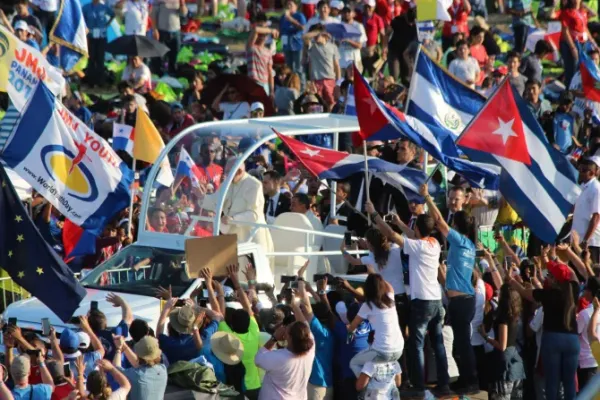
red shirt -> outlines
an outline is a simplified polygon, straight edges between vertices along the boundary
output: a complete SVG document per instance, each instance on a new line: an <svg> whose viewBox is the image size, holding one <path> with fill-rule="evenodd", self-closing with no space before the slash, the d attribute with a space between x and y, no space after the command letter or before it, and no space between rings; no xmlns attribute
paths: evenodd
<svg viewBox="0 0 600 400"><path fill-rule="evenodd" d="M443 28L442 32L442 36L447 37L451 37L454 33L461 32L465 34L465 37L468 37L469 33L468 24L468 14L465 9L463 1L459 0L459 4L455 0L452 4L448 9L451 19L451 21L445 22Z"/></svg>
<svg viewBox="0 0 600 400"><path fill-rule="evenodd" d="M559 19L564 27L568 28L574 41L577 41L582 43L587 41L587 34L586 30L587 24L587 15L580 10L572 9L569 9L560 11Z"/></svg>
<svg viewBox="0 0 600 400"><path fill-rule="evenodd" d="M30 385L41 384L43 383L41 377L41 375L40 370L38 365L31 365L30 370L29 383Z"/></svg>
<svg viewBox="0 0 600 400"><path fill-rule="evenodd" d="M481 68L485 65L488 59L488 55L486 50L484 46L481 44L477 45L471 45L470 50L471 56L477 60L480 67Z"/></svg>
<svg viewBox="0 0 600 400"><path fill-rule="evenodd" d="M67 383L62 383L64 384L56 385L51 397L51 400L62 400L68 398L68 397L73 390L73 388Z"/></svg>
<svg viewBox="0 0 600 400"><path fill-rule="evenodd" d="M389 26L393 18L392 9L389 4L387 0L377 0L376 3L375 9L375 13L380 16L383 20L384 24L387 26Z"/></svg>
<svg viewBox="0 0 600 400"><path fill-rule="evenodd" d="M223 174L223 168L218 165L213 163L207 167L202 165L198 165L198 172L197 177L200 182L205 184L210 183L213 185L215 191L218 190L221 182L221 178Z"/></svg>
<svg viewBox="0 0 600 400"><path fill-rule="evenodd" d="M378 35L384 32L384 23L381 17L374 13L370 19L366 16L363 17L363 24L365 28L367 39L366 46L375 46L378 41Z"/></svg>

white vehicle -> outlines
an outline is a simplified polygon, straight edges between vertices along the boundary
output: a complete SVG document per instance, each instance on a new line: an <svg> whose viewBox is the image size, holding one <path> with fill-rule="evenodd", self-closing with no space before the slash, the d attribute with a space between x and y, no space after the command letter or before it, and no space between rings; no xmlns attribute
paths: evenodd
<svg viewBox="0 0 600 400"><path fill-rule="evenodd" d="M156 327L161 309L161 301L155 295L155 291L159 286L172 288L173 296L188 298L193 290L203 283L200 278L190 278L186 267L184 245L197 223L217 235L220 231L220 219L188 214L189 226L175 234L150 231L141 223L137 242L125 248L96 268L81 280L87 294L74 316L86 314L90 308L91 301L98 301L99 309L106 314L108 327L116 326L121 321L121 309L113 307L104 299L110 291L119 294L132 308L134 317L146 320L151 327ZM313 230L304 215L293 213L285 213L278 217L273 225L246 223L256 228L265 227L271 230L275 251L268 253L260 246L252 242L238 243L239 264L241 268L250 263L257 269L257 282L278 286L280 275L294 275L309 257L311 261L308 279L315 273L330 272L336 274L344 274L339 248L343 235L344 228L336 225L330 225L320 232ZM146 185L149 189L156 180L162 159L169 156L173 167L178 143L189 144L192 157L196 160L199 156L200 144L210 140L226 144L223 150L239 156L238 165L247 161L269 141L275 138L272 128L285 135L332 134L337 144L338 134L359 131L356 117L332 114L313 114L297 116L212 122L193 126L183 131L166 146L159 159L151 170ZM41 332L41 320L47 317L59 333L71 324L62 321L35 297L9 304L2 317L5 321L16 316L20 328ZM150 189L144 192L140 221L146 221L149 209L161 201ZM225 194L232 182L233 175L229 174L223 181L217 206L214 215L221 216ZM252 137L251 145L237 155L238 143L245 137ZM351 278L358 281L364 280L364 274ZM335 205L335 192L332 192L331 204ZM240 274L241 282L245 278Z"/></svg>

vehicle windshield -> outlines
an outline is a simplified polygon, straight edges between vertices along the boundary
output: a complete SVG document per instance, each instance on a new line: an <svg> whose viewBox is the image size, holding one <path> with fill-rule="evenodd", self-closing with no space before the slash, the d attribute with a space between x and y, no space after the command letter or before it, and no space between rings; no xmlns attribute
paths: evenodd
<svg viewBox="0 0 600 400"><path fill-rule="evenodd" d="M190 278L185 259L184 251L162 249L135 245L130 245L97 267L81 280L82 285L87 288L128 293L149 296L155 296L155 290L160 286L167 288L171 286L173 296L180 297L196 278Z"/></svg>

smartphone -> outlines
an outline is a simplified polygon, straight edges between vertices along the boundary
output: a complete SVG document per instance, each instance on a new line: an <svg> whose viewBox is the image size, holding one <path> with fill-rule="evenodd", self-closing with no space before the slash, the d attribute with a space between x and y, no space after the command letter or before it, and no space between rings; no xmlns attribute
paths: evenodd
<svg viewBox="0 0 600 400"><path fill-rule="evenodd" d="M98 301L91 301L90 306L90 310L95 311L93 310L98 310Z"/></svg>
<svg viewBox="0 0 600 400"><path fill-rule="evenodd" d="M476 250L476 257L485 257L485 251L483 250Z"/></svg>
<svg viewBox="0 0 600 400"><path fill-rule="evenodd" d="M297 276L292 275L290 276L286 275L282 275L280 281L283 285L284 284L295 281L297 280Z"/></svg>
<svg viewBox="0 0 600 400"><path fill-rule="evenodd" d="M69 321L70 324L79 325L80 323L80 317L78 316L73 316Z"/></svg>
<svg viewBox="0 0 600 400"><path fill-rule="evenodd" d="M8 324L11 325L16 326L17 324L17 318L15 317L10 317L8 320Z"/></svg>
<svg viewBox="0 0 600 400"><path fill-rule="evenodd" d="M346 246L351 246L352 242L351 235L352 237L352 233L350 232L345 232L344 235L344 241Z"/></svg>
<svg viewBox="0 0 600 400"><path fill-rule="evenodd" d="M317 282L324 279L329 274L314 274L313 277L313 282Z"/></svg>
<svg viewBox="0 0 600 400"><path fill-rule="evenodd" d="M51 325L50 324L49 318L43 318L42 321L42 335L45 336L49 336L50 332Z"/></svg>
<svg viewBox="0 0 600 400"><path fill-rule="evenodd" d="M185 306L186 302L186 300L184 299L178 299L176 303L175 302L175 307L181 307Z"/></svg>
<svg viewBox="0 0 600 400"><path fill-rule="evenodd" d="M71 376L71 369L70 364L69 362L65 362L63 367L64 369L64 376L68 378L69 377Z"/></svg>
<svg viewBox="0 0 600 400"><path fill-rule="evenodd" d="M391 214L386 214L384 217L384 222L389 223L391 223L393 220L393 215Z"/></svg>
<svg viewBox="0 0 600 400"><path fill-rule="evenodd" d="M40 349L27 349L26 352L27 355L37 357L40 355L41 351Z"/></svg>
<svg viewBox="0 0 600 400"><path fill-rule="evenodd" d="M202 297L205 299L209 297L208 292L207 288L206 290L205 288L202 292Z"/></svg>
<svg viewBox="0 0 600 400"><path fill-rule="evenodd" d="M200 299L198 303L200 307L207 308L207 300L205 299Z"/></svg>

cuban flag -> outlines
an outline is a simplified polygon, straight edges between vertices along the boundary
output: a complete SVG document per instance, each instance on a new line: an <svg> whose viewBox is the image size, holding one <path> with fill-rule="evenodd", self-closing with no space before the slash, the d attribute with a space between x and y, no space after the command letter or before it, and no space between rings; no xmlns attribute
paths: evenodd
<svg viewBox="0 0 600 400"><path fill-rule="evenodd" d="M115 123L113 125L113 138L112 145L114 150L122 150L126 152L133 157L134 133L134 128L128 125Z"/></svg>
<svg viewBox="0 0 600 400"><path fill-rule="evenodd" d="M394 140L404 136L423 149L448 168L458 173L474 186L494 190L498 189L499 181L499 169L494 166L481 165L461 158L459 151L453 140L447 132L435 125L426 124L387 105L379 100L359 71L355 67L354 72L355 95L358 100L356 104L358 118L362 136L364 140Z"/></svg>
<svg viewBox="0 0 600 400"><path fill-rule="evenodd" d="M546 58L552 61L558 61L560 58L559 47L562 28L560 21L550 21L546 30L539 28L534 28L530 27L525 47L527 51L528 49L532 54L535 50L535 46L539 40L545 40L549 42L554 49L553 53Z"/></svg>
<svg viewBox="0 0 600 400"><path fill-rule="evenodd" d="M486 98L462 83L449 73L432 59L425 49L421 46L416 59L409 92L406 114L414 117L427 124L439 127L446 133L439 139L454 141L463 130L484 105Z"/></svg>
<svg viewBox="0 0 600 400"><path fill-rule="evenodd" d="M69 71L78 63L81 58L88 55L87 39L86 32L86 25L83 16L81 4L79 0L60 0L60 4L55 24L51 29L49 36L49 41L60 45L60 65L64 70Z"/></svg>
<svg viewBox="0 0 600 400"><path fill-rule="evenodd" d="M464 131L457 143L471 160L494 164L501 168L500 183L500 192L537 237L547 243L554 243L577 199L581 191L577 183L577 173L566 157L548 143L544 132L524 101L505 79L488 101L481 112Z"/></svg>
<svg viewBox="0 0 600 400"><path fill-rule="evenodd" d="M193 187L199 188L200 186L199 176L201 176L200 170L187 151L182 147L179 158L176 170L176 177L179 178L184 177L188 177L191 182Z"/></svg>
<svg viewBox="0 0 600 400"><path fill-rule="evenodd" d="M583 92L586 99L596 102L600 102L600 69L586 53L584 49L580 47L579 51L580 57L579 63L582 83Z"/></svg>
<svg viewBox="0 0 600 400"><path fill-rule="evenodd" d="M283 135L274 130L279 138L290 150L304 167L315 176L321 179L341 180L365 170L365 156L337 151L311 145ZM409 201L414 200L422 202L422 197L418 194L419 188L427 179L427 175L420 170L388 162L376 157L367 157L368 170L384 182L400 189ZM430 193L435 194L439 188L434 183L429 182Z"/></svg>
<svg viewBox="0 0 600 400"><path fill-rule="evenodd" d="M44 84L40 83L32 95L27 107L22 113L22 117L8 138L0 156L2 160L67 218L77 225L96 235L100 234L106 223L117 213L128 206L130 201L130 188L133 178L133 173L123 162L105 140L90 129L64 106Z"/></svg>

